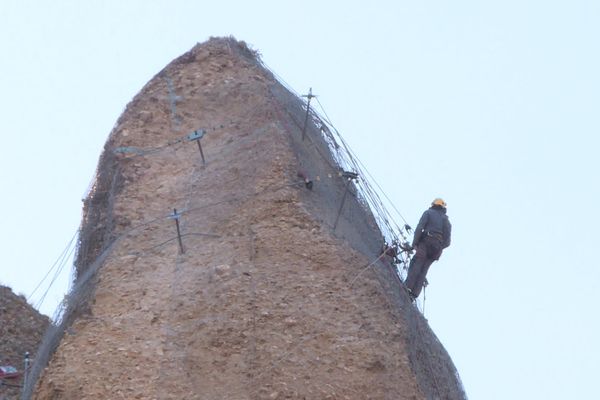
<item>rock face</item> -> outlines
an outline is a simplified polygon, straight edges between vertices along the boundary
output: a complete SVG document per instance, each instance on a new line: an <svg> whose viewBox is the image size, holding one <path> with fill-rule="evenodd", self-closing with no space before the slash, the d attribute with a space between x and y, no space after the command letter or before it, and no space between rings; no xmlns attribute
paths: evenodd
<svg viewBox="0 0 600 400"><path fill-rule="evenodd" d="M42 337L50 322L47 317L39 313L29 305L24 297L15 295L10 288L0 285L0 365L11 365L22 372L24 367L24 354L29 351L31 359L33 359ZM12 380L5 380L5 385L0 385L0 399L19 399L20 390L17 386L22 383L22 379Z"/></svg>
<svg viewBox="0 0 600 400"><path fill-rule="evenodd" d="M450 358L401 289L391 267L382 260L365 269L381 252L382 237L372 216L351 186L335 231L333 227L346 186L318 124L311 117L304 141L302 137L303 103L283 87L244 43L229 38L209 40L172 62L143 88L122 114L108 140L98 168L96 183L86 200L77 263L78 278L60 327L46 337L36 372L37 384L29 389L34 399L460 399L465 396ZM199 128L206 132L199 143L184 138ZM310 191L299 174L314 180Z"/></svg>

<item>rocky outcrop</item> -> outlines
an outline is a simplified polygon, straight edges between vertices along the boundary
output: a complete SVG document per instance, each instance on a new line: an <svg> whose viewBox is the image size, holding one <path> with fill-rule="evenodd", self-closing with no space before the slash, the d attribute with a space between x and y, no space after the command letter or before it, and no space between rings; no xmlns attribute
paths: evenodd
<svg viewBox="0 0 600 400"><path fill-rule="evenodd" d="M23 373L25 353L29 353L31 360L35 358L36 351L44 333L50 322L47 317L39 313L28 303L24 297L14 294L10 288L0 285L0 365L11 365ZM18 399L20 392L17 386L22 383L22 379L5 380L5 385L0 385L0 399Z"/></svg>
<svg viewBox="0 0 600 400"><path fill-rule="evenodd" d="M401 288L391 265L378 261L383 238L372 215L352 184L339 221L332 229L348 182L343 178L319 123L311 118L304 140L300 128L304 115L303 102L284 88L244 43L231 39L211 39L177 59L152 79L130 103L111 133L98 168L96 183L86 200L77 263L78 277L60 328L50 333L43 347L48 363L44 371L38 364L38 378L33 398L42 399L463 399L464 395L451 360ZM314 184L310 191L298 176L310 176ZM199 143L186 137L194 131L204 135Z"/></svg>

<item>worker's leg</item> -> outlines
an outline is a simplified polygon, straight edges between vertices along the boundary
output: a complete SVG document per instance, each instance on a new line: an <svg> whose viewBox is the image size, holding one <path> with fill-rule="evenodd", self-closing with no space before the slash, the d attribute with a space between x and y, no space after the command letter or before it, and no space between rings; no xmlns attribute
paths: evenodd
<svg viewBox="0 0 600 400"><path fill-rule="evenodd" d="M422 259L418 259L417 257L413 257L411 260L408 271L407 276L404 282L406 288L412 291L420 271L422 263Z"/></svg>
<svg viewBox="0 0 600 400"><path fill-rule="evenodd" d="M426 261L427 257L426 251L426 247L423 243L417 246L415 255L412 257L406 279L404 283L407 289L414 293L420 276L422 268Z"/></svg>
<svg viewBox="0 0 600 400"><path fill-rule="evenodd" d="M429 269L433 262L439 259L441 255L442 251L442 247L440 241L433 237L426 237L423 241L422 247L425 255L418 274L415 278L415 280L412 290L411 288L414 298L418 297L423 287Z"/></svg>
<svg viewBox="0 0 600 400"><path fill-rule="evenodd" d="M415 276L415 281L413 287L411 287L412 294L416 298L419 296L426 278L427 273L430 267L434 260L426 258L423 261L416 277Z"/></svg>

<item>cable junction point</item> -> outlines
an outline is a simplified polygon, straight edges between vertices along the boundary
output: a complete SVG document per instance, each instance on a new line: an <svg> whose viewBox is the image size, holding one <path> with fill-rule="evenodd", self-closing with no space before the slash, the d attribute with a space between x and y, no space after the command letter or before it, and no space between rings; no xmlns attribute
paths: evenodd
<svg viewBox="0 0 600 400"><path fill-rule="evenodd" d="M202 129L198 129L187 135L186 138L187 141L195 141L197 142L202 161L203 165L207 164L206 163L205 158L201 144L201 140L204 135L206 134L206 130Z"/></svg>
<svg viewBox="0 0 600 400"><path fill-rule="evenodd" d="M302 140L304 141L306 135L306 131L308 120L308 119L310 112L310 103L312 98L316 97L316 96L312 94L312 88L309 88L309 93L306 95L301 96L305 97L309 100L307 100L307 105L304 123L302 133Z"/></svg>
<svg viewBox="0 0 600 400"><path fill-rule="evenodd" d="M359 174L355 172L349 171L343 171L341 174L341 176L349 180L349 181L353 180L357 180L359 176Z"/></svg>
<svg viewBox="0 0 600 400"><path fill-rule="evenodd" d="M141 148L133 146L120 146L113 149L113 153L118 154L130 154L134 156L143 156L158 153L169 148L171 146L184 142L199 141L203 138L207 131L204 129L199 129L187 135L174 140L170 141L163 145L157 147L149 148ZM204 156L200 143L199 144L200 151L204 163L205 163Z"/></svg>
<svg viewBox="0 0 600 400"><path fill-rule="evenodd" d="M189 141L199 140L205 135L206 131L203 129L198 129L187 135L186 138Z"/></svg>

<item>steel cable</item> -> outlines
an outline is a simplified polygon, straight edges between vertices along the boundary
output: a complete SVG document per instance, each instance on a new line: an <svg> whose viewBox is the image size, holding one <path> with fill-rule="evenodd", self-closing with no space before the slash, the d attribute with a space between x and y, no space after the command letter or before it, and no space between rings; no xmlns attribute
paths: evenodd
<svg viewBox="0 0 600 400"><path fill-rule="evenodd" d="M70 244L71 244L70 249L64 256L61 261L59 266L56 271L48 286L46 290L34 307L39 310L43 303L47 295L54 284L56 280L60 275L66 265L68 260L70 259L74 252L77 247L73 245L73 239Z"/></svg>
<svg viewBox="0 0 600 400"><path fill-rule="evenodd" d="M32 297L41 286L46 279L50 274L55 267L59 264L71 247L73 243L79 232L79 230L77 230L69 241L67 245L42 279L27 298L27 301L31 300Z"/></svg>

